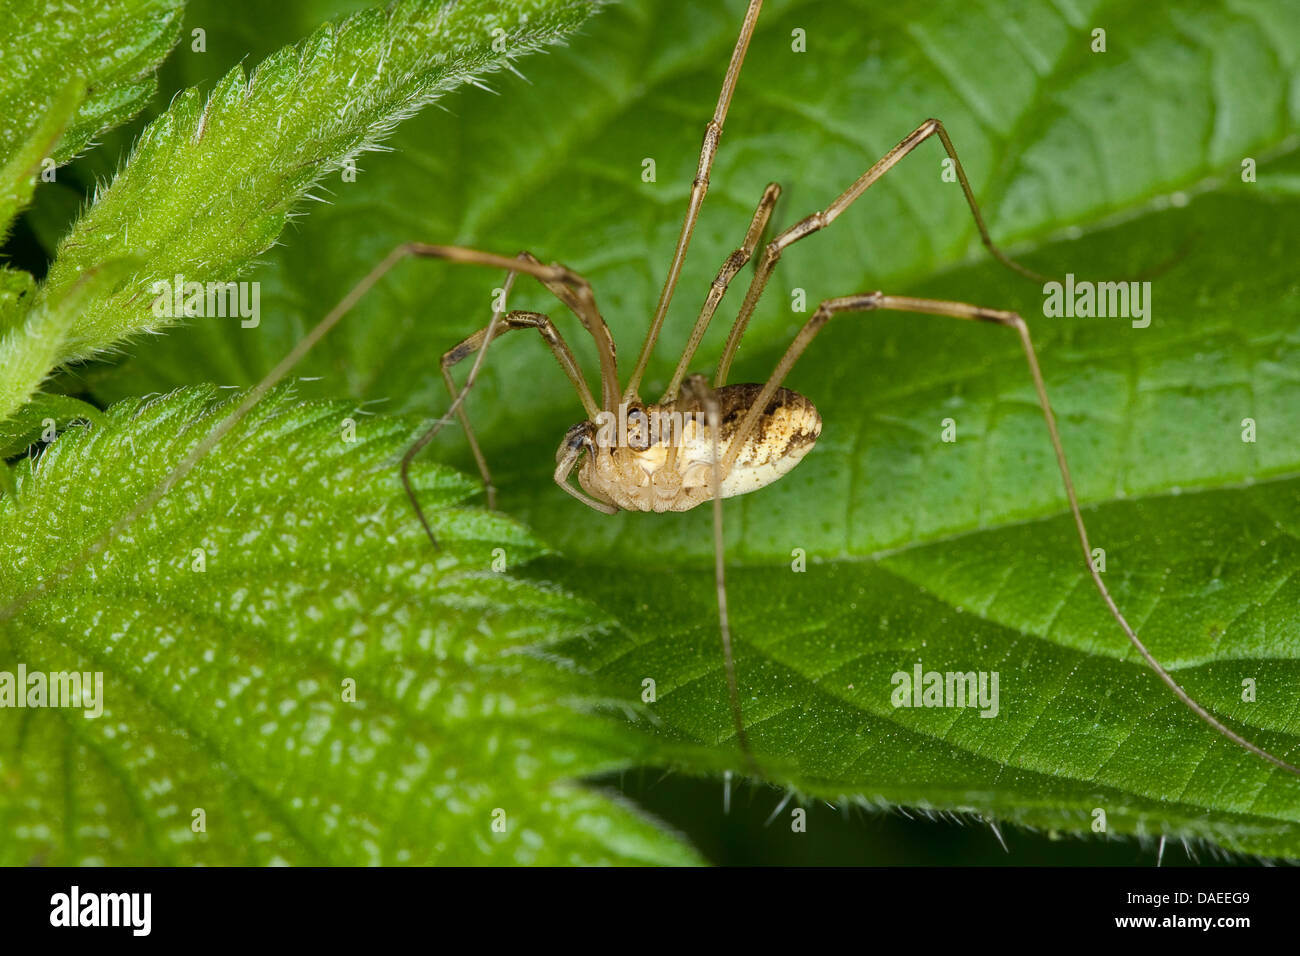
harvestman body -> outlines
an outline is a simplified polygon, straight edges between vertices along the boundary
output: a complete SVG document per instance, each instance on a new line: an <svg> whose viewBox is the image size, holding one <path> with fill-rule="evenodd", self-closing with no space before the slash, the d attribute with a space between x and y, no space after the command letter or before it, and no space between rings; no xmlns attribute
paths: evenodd
<svg viewBox="0 0 1300 956"><path fill-rule="evenodd" d="M726 380L746 326L784 249L828 226L901 159L935 135L950 158L984 245L1003 265L1039 281L1046 279L1009 258L993 243L953 144L940 121L928 118L827 206L779 233L764 246L712 382L686 372L731 280L754 256L781 189L769 184L758 204L743 243L727 258L712 284L670 384L657 403L643 404L638 390L674 293L707 189L724 122L763 1L751 0L704 140L679 239L645 340L627 384L620 388L613 340L586 280L561 264L544 264L526 252L514 258L455 246L405 244L386 256L176 467L172 473L84 552L0 613L0 618L10 616L103 548L158 501L399 261L412 256L507 270L506 294L518 273L534 277L574 314L595 343L600 363L600 401L593 395L569 347L548 316L535 312L497 310L488 325L443 355L442 374L453 399L449 412L414 443L402 460L401 477L418 518L436 548L437 542L408 477L411 462L456 412L484 480L489 506L495 505L495 488L463 406L493 339L512 330L537 330L574 386L588 416L567 431L558 449L554 479L570 494L597 511L684 511L712 501L719 620L729 698L737 740L750 769L755 769L740 708L728 620L722 542L722 499L761 489L793 469L820 436L822 421L811 401L781 386L792 367L819 331L837 314L883 310L927 314L1008 327L1019 336L1059 467L1087 569L1110 613L1152 670L1186 706L1225 738L1298 777L1300 769L1240 736L1191 698L1145 647L1114 602L1091 559L1091 548L1027 325L1018 314L954 301L887 295L878 291L829 299L821 303L787 349L766 383L728 385ZM600 440L602 422L617 414L627 418L630 438L620 443ZM644 426L658 416L681 417L687 424L666 440ZM456 389L450 369L471 356L475 358L463 387ZM578 489L569 482L576 468Z"/></svg>

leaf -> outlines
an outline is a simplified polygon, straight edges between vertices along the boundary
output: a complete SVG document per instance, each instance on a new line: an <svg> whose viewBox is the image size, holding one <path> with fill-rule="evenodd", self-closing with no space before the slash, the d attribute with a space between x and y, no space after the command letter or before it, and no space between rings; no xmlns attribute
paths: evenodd
<svg viewBox="0 0 1300 956"><path fill-rule="evenodd" d="M15 218L31 200L43 164L56 145L85 94L79 80L74 79L64 89L55 91L48 102L43 104L36 112L37 121L31 129L26 131L27 140L5 145L10 146L0 158L0 240L7 235Z"/></svg>
<svg viewBox="0 0 1300 956"><path fill-rule="evenodd" d="M183 0L117 0L113 4L88 0L10 0L0 21L0 60L6 67L0 88L0 165L9 161L15 148L36 138L70 85L80 87L74 118L47 154L60 166L88 146L95 135L127 120L141 109L156 90L154 72L177 39Z"/></svg>
<svg viewBox="0 0 1300 956"><path fill-rule="evenodd" d="M25 406L15 418L0 424L0 459L10 458L23 453L46 432L47 422L67 424L77 420L82 420L96 424L104 424L103 413L93 405L65 395L43 394Z"/></svg>
<svg viewBox="0 0 1300 956"><path fill-rule="evenodd" d="M943 809L1050 830L1088 832L1100 807L1109 833L1201 838L1242 853L1300 857L1296 782L1207 729L1164 689L1125 644L1084 575L1074 572L1078 549L1068 519L1053 519L971 533L864 560L814 561L793 588L790 564L732 564L728 593L750 738L766 776L824 800ZM1151 647L1189 692L1275 753L1294 755L1299 742L1294 720L1300 628L1295 616L1300 555L1300 480L1288 479L1249 487L1107 505L1088 517L1095 538L1106 542L1109 584ZM596 646L582 661L611 686L634 687L648 675L657 681L657 715L668 738L732 747L711 583L704 568L690 576L673 569L550 560L532 572L584 595L625 622L627 634ZM998 708L895 708L899 673L911 678L919 665L924 673L999 674ZM1241 700L1245 680L1255 686L1255 702Z"/></svg>
<svg viewBox="0 0 1300 956"><path fill-rule="evenodd" d="M809 299L877 288L1020 309L1030 321L1095 543L1107 549L1107 582L1154 651L1201 701L1279 754L1296 756L1295 480L1300 468L1294 229L1300 161L1294 138L1300 25L1292 8L1259 2L1032 5L994 11L953 2L883 6L862 1L835 5L768 4L732 106L705 213L645 391L663 386L712 276L742 235L765 181L781 179L780 227L823 205L928 115L945 120L997 238L1035 269L1087 278L1125 278L1186 252L1153 279L1153 321L1047 318L1041 289L988 263L955 186L943 182L935 142L906 159L824 234L790 248L749 331L733 381L762 380L805 316L788 312L796 288ZM819 445L788 479L726 505L730 589L743 701L766 779L824 799L919 806L1087 835L1102 808L1111 834L1200 838L1260 856L1300 856L1298 783L1212 734L1144 669L1086 581L1024 362L1011 335L936 318L884 315L833 322L797 366L788 383L816 401L827 424ZM398 241L457 241L564 261L591 277L627 364L651 315L742 5L680 3L611 7L572 51L527 64L530 83L495 101L467 93L452 116L426 116L405 131L260 271L266 320L255 331L199 322L97 381L104 397L198 379L252 382ZM561 645L610 694L634 702L646 676L657 681L656 727L639 760L697 773L743 768L731 737L712 597L709 514L601 516L586 512L550 483L554 447L581 409L535 341L496 344L469 407L508 512L562 553L529 566L532 580L559 583L620 623L597 641ZM436 367L443 351L488 320L496 277L412 262L391 277L303 365L320 389L432 414L447 407ZM1000 716L985 720L972 710L892 708L893 674L924 670L1000 671ZM551 300L520 283L511 304L551 311L592 369L588 345ZM742 290L733 289L697 360L702 368L717 355ZM463 444L448 440L429 454L473 470ZM1108 29L1109 53L1090 52L1093 25ZM1258 182L1241 182L1243 159L1258 160ZM809 53L791 51L793 29L807 31ZM943 419L956 419L958 442L940 441ZM656 159L656 182L641 181L643 159ZM793 548L807 552L808 571L792 571ZM1258 441L1242 442L1245 418L1257 424ZM1256 702L1242 700L1244 679L1256 680Z"/></svg>
<svg viewBox="0 0 1300 956"><path fill-rule="evenodd" d="M5 267L0 269L0 330L8 330L19 323L30 305L35 288L35 281L29 273L16 269Z"/></svg>
<svg viewBox="0 0 1300 956"><path fill-rule="evenodd" d="M0 427L11 421L28 421L36 412L23 410L34 401L41 401L32 394L56 363L59 349L78 319L108 290L118 285L139 266L137 261L128 258L110 260L88 269L53 296L32 295L30 276L9 270L5 281L11 315L7 316L0 335Z"/></svg>
<svg viewBox="0 0 1300 956"><path fill-rule="evenodd" d="M246 79L242 66L231 68L204 102L195 88L179 94L167 111L145 129L125 167L61 243L39 298L56 301L84 272L107 260L130 256L142 261L138 274L88 306L61 345L58 364L84 359L135 333L155 330L174 322L155 283L229 281L276 240L295 207L321 178L377 144L399 122L446 91L563 37L591 13L593 0L531 0L525 3L475 0L450 6L434 0L402 0L383 10L368 10L322 28L302 43L278 51ZM12 390L30 395L37 381L18 381ZM17 406L0 405L0 415Z"/></svg>
<svg viewBox="0 0 1300 956"><path fill-rule="evenodd" d="M605 715L590 679L528 650L599 627L597 612L555 589L491 571L496 547L518 566L544 550L535 538L507 518L460 506L474 485L439 465L421 467L416 479L444 548L436 554L410 518L393 463L408 439L411 422L360 415L350 403L301 403L282 390L265 400L227 439L238 454L210 456L106 553L5 625L0 695L17 671L102 673L101 716L63 708L7 710L0 726L0 857L4 865L358 863L688 863L694 854L623 803L567 781L629 760L626 725ZM18 494L0 499L0 602L7 603L83 547L148 491L238 398L194 387L159 399L116 404L102 427L71 429L18 470ZM357 418L355 442L340 440L348 418ZM506 833L492 830L496 810L505 810ZM355 681L355 703L343 699L346 681ZM203 809L205 830L192 826Z"/></svg>
<svg viewBox="0 0 1300 956"><path fill-rule="evenodd" d="M957 2L880 6L861 1L816 11L779 0L766 4L724 133L705 212L650 376L664 386L712 278L742 235L765 183L778 179L786 190L773 220L781 227L824 205L929 115L945 120L1000 240L1038 269L1061 275L1072 263L1039 248L1071 229L1095 231L1111 218L1157 213L1173 193L1228 189L1240 170L1223 155L1266 157L1288 144L1300 107L1282 96L1297 72L1300 22L1271 3L1151 4L1121 17L1097 2L1070 5L1070 21L1046 1L1027 5L1016 15L974 14ZM621 3L591 22L579 46L523 65L529 83L505 77L502 97L466 90L450 106L404 126L389 154L366 157L355 183L333 182L331 197L259 273L267 321L254 332L202 321L140 351L133 362L144 370L102 387L102 395L118 397L198 379L252 383L391 249L410 239L474 244L509 254L522 247L573 266L591 279L627 366L641 341L675 241L699 148L744 3L687 7ZM803 287L811 309L819 298L867 288L913 289L920 279L987 259L957 188L937 181L942 149L932 141L890 173L828 231L788 250L741 353L761 375L795 331L789 292ZM328 379L321 389L387 400L430 414L447 403L436 365L443 351L488 321L495 275L432 263L404 264L302 367ZM486 437L515 438L520 413L539 426L578 412L571 390L533 346L520 339L495 350L475 416ZM1131 275L1168 260L1190 237L1150 235L1135 225L1105 259L1101 279ZM1134 115L1160 118L1160 160L1123 154L1133 136L1102 136ZM701 368L716 358L743 290L734 287L697 360ZM1026 303L1042 304L1034 285L1013 279L987 291ZM1112 52L1091 54L1088 22L1111 18ZM520 282L513 301L564 317L552 299ZM531 380L527 410L495 400L522 376ZM792 53L790 32L798 26L813 38L813 54ZM657 158L657 182L641 182L643 158ZM1251 72L1226 72L1220 46ZM594 357L581 335L566 332L579 356ZM1142 62L1168 63L1159 76L1136 68ZM1263 172L1254 194L1276 195ZM1231 247L1202 235L1199 250Z"/></svg>

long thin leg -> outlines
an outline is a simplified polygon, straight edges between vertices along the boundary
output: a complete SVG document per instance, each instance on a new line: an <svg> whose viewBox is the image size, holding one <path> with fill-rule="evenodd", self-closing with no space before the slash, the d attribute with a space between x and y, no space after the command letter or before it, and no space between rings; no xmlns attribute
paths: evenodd
<svg viewBox="0 0 1300 956"><path fill-rule="evenodd" d="M609 329L596 305L592 288L587 279L556 262L552 267L564 270L565 278L561 280L542 280L544 285L577 316L596 342L601 368L602 400L604 409L612 411L617 407L619 392L615 345ZM520 257L540 267L540 262L528 252L522 252Z"/></svg>
<svg viewBox="0 0 1300 956"><path fill-rule="evenodd" d="M538 264L535 260L513 258L461 247L406 243L395 248L377 264L239 401L235 408L196 444L173 469L119 519L53 572L0 609L0 621L12 618L39 597L47 593L98 554L156 504L208 454L356 305L380 280L400 262L411 257L438 258L449 262L497 268L527 274L546 282L558 282L575 289L590 288L583 279L562 266ZM614 367L612 340L601 322L592 333L601 354L602 384L605 394L618 398L618 385Z"/></svg>
<svg viewBox="0 0 1300 956"><path fill-rule="evenodd" d="M641 381L662 328L709 185L709 177L723 129L724 123L749 44L762 6L762 0L750 0L712 117L706 126L697 168L676 248L650 326L623 396L623 401L630 403L637 399Z"/></svg>
<svg viewBox="0 0 1300 956"><path fill-rule="evenodd" d="M1027 324L1017 313L986 308L962 302L886 295L879 291L827 300L821 304L790 345L739 427L721 467L722 475L728 474L748 436L752 434L763 411L798 359L818 332L838 313L888 310L946 316L963 320L989 322L1013 328L1019 336L1061 475L1087 569L1107 608L1138 652L1163 683L1204 722L1228 739L1250 752L1299 777L1300 768L1268 752L1228 727L1188 694L1150 652L1121 612L1092 561L1092 551L1071 475Z"/></svg>
<svg viewBox="0 0 1300 956"><path fill-rule="evenodd" d="M589 419L594 420L600 410L588 386L584 375L571 350L548 316L539 313L516 310L504 316L508 326L491 335L493 340L508 331L516 329L536 328L551 349L562 369L573 385ZM451 368L487 344L488 327L475 333L444 354L441 361L442 375L450 396L455 400L459 394L451 374ZM490 474L465 411L462 407L459 412L468 439L486 485L491 489L492 485ZM469 388L476 370L472 368L462 391Z"/></svg>
<svg viewBox="0 0 1300 956"><path fill-rule="evenodd" d="M594 418L599 411L574 356L558 330L545 314L525 311L514 311L503 315L498 311L488 325L443 354L441 364L444 381L453 401L447 413L429 427L409 448L402 459L400 471L402 483L414 509L435 549L439 546L409 478L409 470L413 460L449 422L451 414L457 414L465 430L485 484L490 509L495 507L495 490L489 469L476 440L463 404L484 361L488 345L498 337L514 330L536 329L551 349L557 361L574 386L589 416ZM463 386L458 390L451 375L451 368L471 355L477 357Z"/></svg>
<svg viewBox="0 0 1300 956"><path fill-rule="evenodd" d="M731 331L715 376L714 386L719 387L725 384L739 344L754 310L781 255L790 245L825 228L887 172L928 138L936 134L953 162L960 186L984 244L998 261L1017 272L1041 282L1048 281L1048 277L1036 273L1007 256L992 240L959 157L942 123L937 119L926 120L865 172L825 209L812 214L773 238L766 247Z"/></svg>
<svg viewBox="0 0 1300 956"><path fill-rule="evenodd" d="M497 254L463 247L409 243L402 247L409 255L437 258L456 263L513 269L535 277L577 316L595 342L601 369L602 408L612 411L616 409L619 398L619 387L614 345L612 336L596 305L591 285L584 277L559 263L543 264L528 252L522 252L516 259L508 259Z"/></svg>
<svg viewBox="0 0 1300 956"><path fill-rule="evenodd" d="M487 463L479 445L464 405L465 397L477 378L477 374L485 359L486 347L495 336L495 327L505 316L509 297L518 273L512 270L507 274L503 284L499 308L494 309L493 316L483 333L480 347L460 395L456 391L451 377L446 354L442 357L442 375L452 400L452 407L459 419L483 480L489 509L495 509L495 489ZM428 432L417 441L419 448L408 450L402 461L401 478L414 507L427 531L429 530L422 511L409 484L408 472L410 463L417 452L431 441L448 417L446 413ZM436 548L438 543L430 533L430 538ZM525 258L527 254L522 252L517 258Z"/></svg>
<svg viewBox="0 0 1300 956"><path fill-rule="evenodd" d="M708 295L670 383L660 400L661 404L675 399L695 353L732 279L749 261L766 228L772 212L781 192L780 185L771 182L765 189L741 246L731 253L712 282Z"/></svg>
<svg viewBox="0 0 1300 956"><path fill-rule="evenodd" d="M715 582L720 632L730 707L737 739L750 770L756 776L760 775L759 768L750 748L740 704L729 619L725 581L725 557L723 527L723 501L720 491L725 472L720 463L719 442L721 415L716 395L704 376L692 375L684 382L683 393L693 407L704 409L712 443L710 491L711 489L715 554Z"/></svg>

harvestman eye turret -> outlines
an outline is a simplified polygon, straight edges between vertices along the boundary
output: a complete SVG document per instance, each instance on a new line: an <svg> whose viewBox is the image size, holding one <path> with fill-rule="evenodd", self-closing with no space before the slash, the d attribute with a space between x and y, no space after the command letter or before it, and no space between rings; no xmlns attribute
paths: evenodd
<svg viewBox="0 0 1300 956"><path fill-rule="evenodd" d="M1202 720L1230 741L1295 775L1300 769L1239 735L1190 697L1149 651L1114 602L1091 558L1092 551L1028 327L1019 314L961 302L867 292L824 300L800 330L765 383L727 385L728 374L749 321L784 250L827 227L893 167L927 140L936 137L949 157L984 246L1004 265L1039 282L1047 279L1008 257L993 243L953 143L939 119L926 119L825 207L775 235L763 248L712 380L686 373L732 279L755 255L780 192L776 183L766 187L743 241L717 272L667 389L655 404L643 403L639 389L675 291L705 196L727 112L763 2L750 0L713 115L706 125L698 166L677 244L646 336L628 381L620 387L614 343L587 281L564 265L544 264L527 252L514 258L461 247L412 243L398 247L368 273L160 484L76 558L0 612L0 619L9 617L95 555L166 494L401 259L419 257L507 270L506 295L519 274L535 278L575 315L595 345L601 370L598 402L566 342L547 314L499 309L485 327L444 354L441 371L453 399L448 412L413 444L401 462L401 477L414 510L435 548L438 544L408 477L410 464L454 414L458 416L483 479L489 506L495 506L495 491L487 464L463 407L493 339L513 330L537 330L575 389L587 417L567 430L559 445L554 479L570 494L596 511L685 511L710 501L713 509L716 590L727 687L737 741L748 765L756 770L739 701L726 599L722 499L758 490L785 475L808 453L823 429L812 401L781 386L794 365L825 324L841 314L886 311L926 314L1005 327L1018 335L1056 458L1088 574L1119 627L1162 682ZM451 368L474 355L464 386L455 387ZM616 440L602 439L602 426L614 419ZM650 426L663 419L673 424L665 431ZM576 468L578 488L570 482Z"/></svg>

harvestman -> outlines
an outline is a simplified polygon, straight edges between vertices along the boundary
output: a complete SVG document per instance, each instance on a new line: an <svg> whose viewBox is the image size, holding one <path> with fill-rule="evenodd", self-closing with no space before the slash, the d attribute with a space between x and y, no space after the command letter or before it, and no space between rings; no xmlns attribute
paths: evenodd
<svg viewBox="0 0 1300 956"><path fill-rule="evenodd" d="M600 402L596 400L569 347L548 316L537 312L496 310L488 325L443 355L442 374L453 399L447 414L417 439L401 461L401 479L416 513L435 548L438 544L409 479L410 463L455 413L461 422L485 484L489 507L496 503L490 473L463 406L494 337L515 330L537 329L573 385L588 417L568 430L559 446L554 479L565 491L595 510L684 511L712 501L718 612L728 694L737 740L748 765L755 770L739 700L727 611L721 499L759 489L788 473L807 453L821 432L821 418L810 401L781 384L818 332L837 314L883 310L935 315L1005 326L1019 336L1056 458L1087 569L1108 610L1151 669L1187 707L1224 737L1298 777L1300 769L1243 738L1194 700L1154 658L1114 602L1092 560L1087 533L1028 327L1019 314L955 301L888 295L879 291L826 299L799 331L764 385L725 383L746 326L784 249L828 226L898 162L934 135L948 154L984 245L1002 264L1033 279L1045 279L1007 256L993 243L953 144L939 119L927 119L823 209L780 232L766 244L728 338L711 386L705 377L685 373L733 277L750 261L764 233L781 189L774 183L765 188L743 242L718 271L667 390L655 405L642 403L639 388L666 316L703 203L725 119L763 0L750 1L703 144L679 239L647 334L628 382L620 389L613 341L587 280L561 264L544 264L526 252L514 258L466 248L412 243L399 246L373 268L149 494L73 560L1 612L0 619L11 616L99 551L164 496L399 261L415 256L507 270L506 294L518 273L534 277L576 316L595 344L600 364ZM636 418L634 438L622 444L597 441L598 423L622 406L628 419ZM667 441L646 432L647 420L689 412L691 424ZM475 358L462 389L456 390L450 369L473 354ZM568 482L576 468L580 491Z"/></svg>

